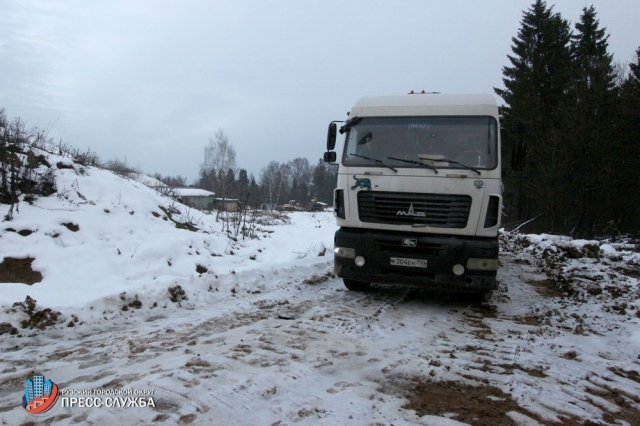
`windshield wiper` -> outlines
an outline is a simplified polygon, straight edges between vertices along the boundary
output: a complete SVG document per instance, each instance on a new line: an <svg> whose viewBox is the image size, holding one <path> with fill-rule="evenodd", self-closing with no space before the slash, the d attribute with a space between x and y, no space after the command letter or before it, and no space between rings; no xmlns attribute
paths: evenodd
<svg viewBox="0 0 640 426"><path fill-rule="evenodd" d="M423 159L421 160L425 161L446 162L456 164L464 168L473 171L479 175L482 173L477 169L472 167L456 161L445 158L439 158L437 159Z"/></svg>
<svg viewBox="0 0 640 426"><path fill-rule="evenodd" d="M391 166L385 163L381 160L365 156L353 153L350 155L366 159L373 161L386 167L392 170L397 173L397 170Z"/></svg>
<svg viewBox="0 0 640 426"><path fill-rule="evenodd" d="M438 161L445 161L451 163L456 164L466 169L473 171L479 175L481 175L481 172L477 169L473 167L469 166L459 162L447 159L443 159Z"/></svg>
<svg viewBox="0 0 640 426"><path fill-rule="evenodd" d="M435 172L437 174L438 174L438 170L433 166L432 165L417 161L413 160L404 159L392 157L386 157L389 159L405 162L420 165L420 166L429 168Z"/></svg>

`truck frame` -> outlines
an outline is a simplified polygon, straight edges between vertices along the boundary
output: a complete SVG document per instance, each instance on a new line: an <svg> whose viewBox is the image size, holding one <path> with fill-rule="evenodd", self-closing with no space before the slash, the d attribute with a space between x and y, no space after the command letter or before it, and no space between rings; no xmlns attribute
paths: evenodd
<svg viewBox="0 0 640 426"><path fill-rule="evenodd" d="M499 117L495 99L490 95L409 94L402 96L364 97L357 102L348 114L348 120L330 122L324 161L336 163L335 147L338 130L337 123L343 123L338 132L345 135L338 171L337 187L334 192L334 213L338 227L334 238L334 270L349 290L365 291L371 283L387 283L455 291L473 292L485 297L498 286L496 279L499 249L498 238L502 205L502 195Z"/></svg>

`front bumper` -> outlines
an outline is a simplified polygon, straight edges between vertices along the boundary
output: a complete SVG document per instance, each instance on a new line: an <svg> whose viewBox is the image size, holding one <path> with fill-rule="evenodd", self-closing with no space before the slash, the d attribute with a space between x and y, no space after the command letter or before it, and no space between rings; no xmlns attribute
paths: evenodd
<svg viewBox="0 0 640 426"><path fill-rule="evenodd" d="M355 256L364 259L364 265L357 266L354 258L334 255L334 271L339 277L357 281L379 283L390 283L427 288L437 288L447 290L482 292L497 289L496 269L484 270L468 269L469 259L489 259L490 263L497 264L499 247L497 238L476 238L379 231L351 228L340 228L334 236L335 247L354 249ZM424 265L426 260L426 267L392 265L392 258L401 259L408 259L413 263ZM464 272L457 276L453 271L455 265L462 265ZM458 274L461 266L456 266Z"/></svg>

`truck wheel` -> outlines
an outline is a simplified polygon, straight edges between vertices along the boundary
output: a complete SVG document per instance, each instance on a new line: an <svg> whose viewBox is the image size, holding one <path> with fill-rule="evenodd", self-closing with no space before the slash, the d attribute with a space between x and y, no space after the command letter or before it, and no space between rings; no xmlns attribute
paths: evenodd
<svg viewBox="0 0 640 426"><path fill-rule="evenodd" d="M346 288L352 291L365 291L369 288L370 284L371 283L365 282L357 281L349 279L343 279L344 284Z"/></svg>
<svg viewBox="0 0 640 426"><path fill-rule="evenodd" d="M492 296L492 291L487 291L485 292L480 292L475 295L476 302L480 304L484 304L489 302Z"/></svg>

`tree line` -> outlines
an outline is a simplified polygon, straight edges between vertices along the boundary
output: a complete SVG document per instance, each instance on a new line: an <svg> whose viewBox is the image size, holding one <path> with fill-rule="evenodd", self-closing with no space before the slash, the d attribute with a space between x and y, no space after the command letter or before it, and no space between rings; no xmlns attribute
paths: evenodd
<svg viewBox="0 0 640 426"><path fill-rule="evenodd" d="M594 6L584 7L579 20L573 26L544 1L538 0L524 13L517 36L512 38L512 55L508 55L509 65L502 68L504 88L493 88L505 103L501 108L505 194L503 223L508 227L535 232L559 233L588 237L638 231L640 227L640 71L640 46L632 63L627 66L614 63L612 55L608 51L608 32L600 26Z"/></svg>
<svg viewBox="0 0 640 426"><path fill-rule="evenodd" d="M221 128L204 148L204 159L200 166L197 187L215 192L217 197L237 199L245 205L254 208L266 207L271 208L294 200L303 207L307 206L312 199L331 205L337 180L337 167L326 164L321 158L316 165L312 166L307 158L296 158L285 163L271 161L262 169L258 178L248 173L246 169L236 167L236 152L226 133Z"/></svg>

